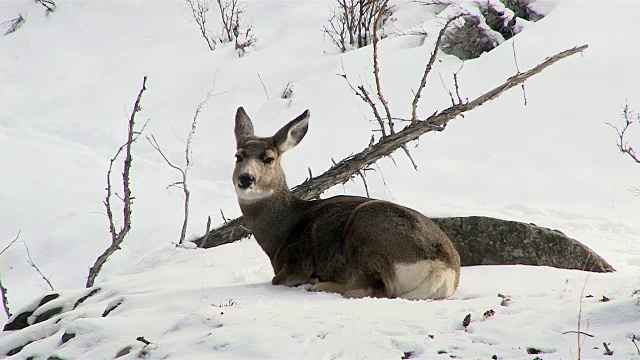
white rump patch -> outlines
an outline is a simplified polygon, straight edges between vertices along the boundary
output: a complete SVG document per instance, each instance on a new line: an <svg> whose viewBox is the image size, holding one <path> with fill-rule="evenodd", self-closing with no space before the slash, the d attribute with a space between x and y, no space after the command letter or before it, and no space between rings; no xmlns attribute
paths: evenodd
<svg viewBox="0 0 640 360"><path fill-rule="evenodd" d="M456 275L455 271L442 261L438 260L425 260L414 263L399 263L395 265L395 273L396 277L394 282L388 285L393 296L411 300L426 299L443 299L452 295L455 290L455 285Z"/></svg>

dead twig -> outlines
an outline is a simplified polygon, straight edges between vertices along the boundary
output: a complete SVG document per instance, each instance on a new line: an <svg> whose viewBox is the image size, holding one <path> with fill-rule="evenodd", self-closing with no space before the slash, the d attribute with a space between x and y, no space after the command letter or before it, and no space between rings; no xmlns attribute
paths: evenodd
<svg viewBox="0 0 640 360"><path fill-rule="evenodd" d="M2 300L2 303L3 309L8 319L12 316L12 313L10 312L7 293L8 292L7 288L5 288L2 282L1 275L0 278L0 296ZM15 238L1 251L0 250L0 255L1 255L6 251L18 240L20 236L21 230L19 230Z"/></svg>
<svg viewBox="0 0 640 360"><path fill-rule="evenodd" d="M637 351L638 355L640 355L640 347L639 349L637 342L636 344L636 340L640 341L640 338L636 337L635 333L630 340L631 340L635 347Z"/></svg>
<svg viewBox="0 0 640 360"><path fill-rule="evenodd" d="M9 28L5 31L4 35L8 35L18 30L25 22L26 21L22 14L18 14L16 18L5 21L1 23L0 22L0 27L5 27Z"/></svg>
<svg viewBox="0 0 640 360"><path fill-rule="evenodd" d="M577 334L586 336L591 337L593 338L594 336L588 333L580 331L566 331L562 333L563 335L566 334Z"/></svg>
<svg viewBox="0 0 640 360"><path fill-rule="evenodd" d="M29 265L31 265L38 273L41 277L46 283L49 288L49 289L53 291L54 289L50 281L49 280L41 271L33 261L31 257L29 249L26 243L23 240L23 244L26 250Z"/></svg>
<svg viewBox="0 0 640 360"><path fill-rule="evenodd" d="M501 84L470 101L452 106L434 114L421 121L413 122L403 129L395 134L382 137L377 143L368 145L365 149L340 161L322 174L293 188L294 195L303 199L313 199L318 197L326 190L336 185L345 183L358 174L358 171L374 163L382 158L390 156L393 152L406 143L416 140L425 133L433 131L441 131L449 121L486 103L497 98L507 91L539 73L557 62L587 49L588 44L571 48L547 58L541 63L529 70L509 78ZM206 243L200 239L200 243L207 248L233 242L250 236L251 232L243 226L243 218L239 217L213 230L207 236Z"/></svg>
<svg viewBox="0 0 640 360"><path fill-rule="evenodd" d="M0 255L1 255L5 252L18 240L20 236L21 230L18 230L18 232L15 238L1 251L0 250Z"/></svg>
<svg viewBox="0 0 640 360"><path fill-rule="evenodd" d="M625 104L622 108L621 115L625 120L624 127L621 129L617 126L610 123L606 122L605 123L615 129L618 135L617 145L619 150L624 154L628 155L633 161L640 164L640 155L638 155L636 151L628 142L625 137L627 134L627 132L632 125L640 120L640 113L636 113L629 107L628 100L626 100Z"/></svg>
<svg viewBox="0 0 640 360"><path fill-rule="evenodd" d="M257 75L260 81L266 96L267 100L269 100L269 97L268 92L264 83L259 73L257 73Z"/></svg>
<svg viewBox="0 0 640 360"><path fill-rule="evenodd" d="M105 200L103 202L106 208L111 238L111 244L96 260L94 264L90 269L87 280L86 287L91 287L103 266L111 255L119 249L125 237L131 228L131 216L132 212L131 207L133 200L131 193L130 182L130 174L132 162L131 148L133 144L144 130L146 122L141 131L135 131L135 116L141 109L142 96L146 88L147 76L144 76L142 86L138 94L131 113L128 123L128 133L126 143L119 148L114 156L110 161L109 167L107 173L107 185L106 189L107 193ZM123 224L120 230L116 230L114 218L111 203L112 190L111 183L111 173L115 161L123 150L125 150L124 168L122 175L122 180L124 196L122 199L123 203Z"/></svg>

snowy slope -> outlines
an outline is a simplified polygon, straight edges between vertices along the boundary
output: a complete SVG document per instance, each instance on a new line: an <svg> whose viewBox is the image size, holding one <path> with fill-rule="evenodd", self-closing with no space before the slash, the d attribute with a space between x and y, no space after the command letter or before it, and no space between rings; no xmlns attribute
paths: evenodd
<svg viewBox="0 0 640 360"><path fill-rule="evenodd" d="M526 83L527 106L517 89L451 123L443 133L426 135L412 151L420 169L415 173L401 153L379 163L379 171L367 176L372 195L419 209L430 216L488 215L556 228L592 247L620 270L614 274L588 276L581 272L529 267L465 267L460 287L452 301L411 303L399 300L344 300L336 296L271 287L269 261L253 240L209 250L173 249L181 227L182 199L178 191L164 189L178 177L144 140L135 144L133 165L134 227L121 251L109 261L97 283L103 290L73 312L84 319L64 318L80 335L55 353L64 358L110 358L127 344L143 347L135 338L141 335L155 344L150 357L205 358L399 358L406 351L431 359L439 349L461 358L527 358L526 346L552 352L542 358L576 359L577 335L561 333L575 329L582 285L586 283L583 315L590 323L584 350L585 358L601 358L603 341L610 342L616 359L640 358L629 337L640 336L639 306L631 291L640 289L640 200L628 188L640 186L640 168L616 152L614 132L603 123L620 121L618 112L626 97L640 109L637 64L640 48L632 45L639 28L635 16L640 8L637 2L565 2L543 4L550 14L514 37L519 68L523 71L559 51L585 43L591 47L583 54L560 62ZM8 244L21 228L20 240L0 257L1 273L13 312L47 293L42 280L27 262L25 242L33 260L57 289L82 288L89 268L110 241L102 203L108 161L125 139L127 119L144 75L149 77L138 125L149 119L146 134L154 134L169 156L179 163L193 113L213 85L215 94L203 110L195 139L190 236L203 234L207 215L219 220L219 208L230 218L239 215L230 179L233 160L232 117L237 106L245 106L260 134L269 134L308 107L312 112L310 132L301 145L284 158L290 186L305 179L308 166L317 175L336 160L365 147L374 128L368 109L337 75L344 67L351 79L372 83L370 47L340 55L321 31L330 13L330 1L255 1L247 10L259 40L254 50L241 59L228 44L209 52L183 1L60 1L58 11L46 17L41 5L14 0L0 3L1 22L22 12L28 21L16 33L0 38L0 179L0 245ZM381 42L381 77L393 111L400 116L409 115L411 92L416 86L434 39L407 35L391 36ZM463 97L474 98L516 73L511 41L465 64L459 75ZM460 68L460 60L441 54L423 98L422 116L449 105L449 98L438 75L450 86L451 73ZM398 1L391 28L402 34L423 28L433 32L443 22L426 7ZM23 352L47 357L59 347L59 335L24 348ZM330 193L364 194L359 181L333 189ZM105 319L100 316L108 304L123 297L126 301ZM497 293L512 295L512 305L502 308ZM279 99L288 82L295 91L291 100ZM0 334L0 348L12 343L11 334ZM460 323L469 312L473 320L466 332ZM72 299L80 290L66 290L60 301ZM216 308L228 298L238 303L228 308ZM481 322L482 312L496 310L495 316ZM597 302L605 294L612 302Z"/></svg>

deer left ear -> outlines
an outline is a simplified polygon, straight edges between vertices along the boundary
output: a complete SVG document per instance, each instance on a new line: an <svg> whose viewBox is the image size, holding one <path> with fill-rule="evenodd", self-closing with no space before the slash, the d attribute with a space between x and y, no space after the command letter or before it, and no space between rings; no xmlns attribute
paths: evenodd
<svg viewBox="0 0 640 360"><path fill-rule="evenodd" d="M272 138L280 154L285 152L299 144L306 134L308 130L308 123L310 115L310 111L306 109L303 113L280 129Z"/></svg>

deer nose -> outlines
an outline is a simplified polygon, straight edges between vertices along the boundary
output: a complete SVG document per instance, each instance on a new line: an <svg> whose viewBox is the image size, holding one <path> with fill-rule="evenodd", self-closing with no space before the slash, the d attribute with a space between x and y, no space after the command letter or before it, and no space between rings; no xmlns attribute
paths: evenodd
<svg viewBox="0 0 640 360"><path fill-rule="evenodd" d="M238 185L241 189L245 189L251 186L255 181L255 177L250 176L246 175L240 175L238 181Z"/></svg>

